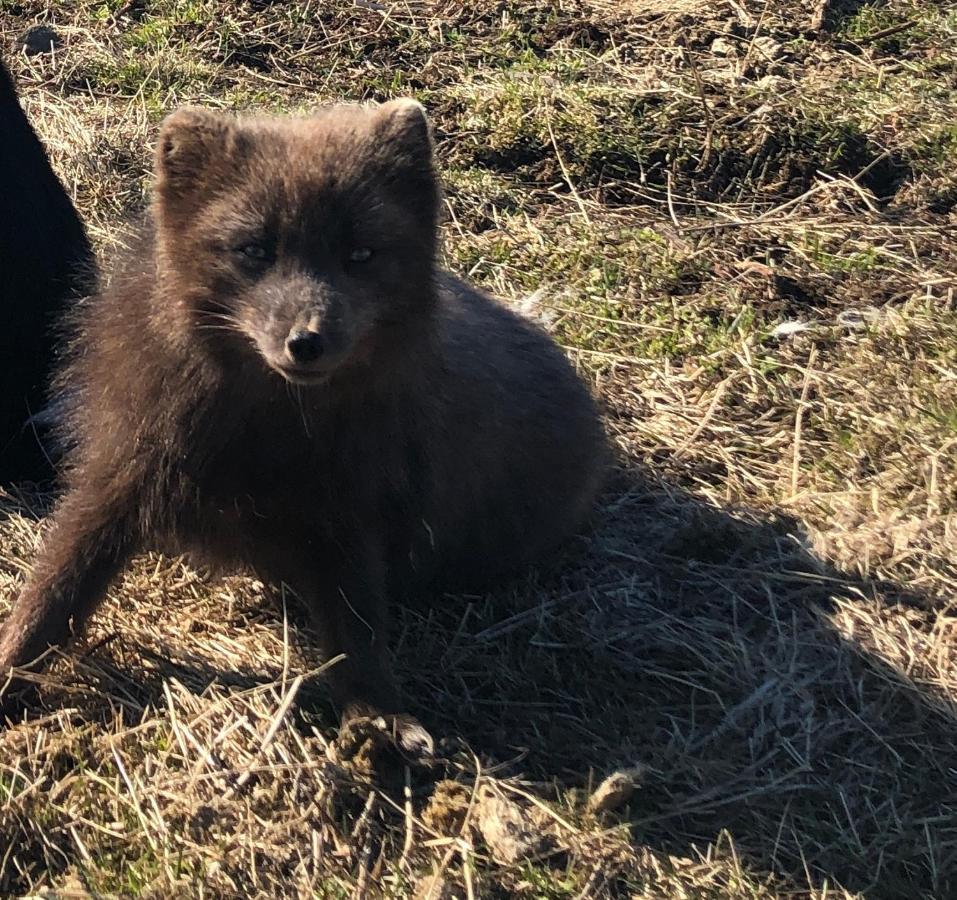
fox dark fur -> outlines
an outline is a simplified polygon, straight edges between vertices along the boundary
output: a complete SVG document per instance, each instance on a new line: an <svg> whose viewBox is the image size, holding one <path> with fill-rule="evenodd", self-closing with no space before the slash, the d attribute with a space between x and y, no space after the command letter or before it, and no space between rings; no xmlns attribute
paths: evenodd
<svg viewBox="0 0 957 900"><path fill-rule="evenodd" d="M38 561L0 635L0 667L22 666L81 627L130 555L149 548L187 551L218 567L242 566L292 588L310 611L326 654L347 654L328 674L331 690L345 718L403 712L387 659L387 600L437 588L478 586L540 558L582 523L599 483L606 446L593 401L558 347L542 330L436 266L439 190L428 123L419 104L399 100L376 107L337 106L308 118L233 118L196 109L183 109L166 118L156 148L155 191L149 220L108 287L79 313L73 352L62 377L74 398L66 427L70 451L66 488Z"/></svg>
<svg viewBox="0 0 957 900"><path fill-rule="evenodd" d="M45 406L47 384L54 364L53 323L72 298L93 289L94 273L91 250L76 211L50 165L44 149L19 104L13 81L0 59L0 483L25 479L40 480L52 474L36 432L26 421Z"/></svg>

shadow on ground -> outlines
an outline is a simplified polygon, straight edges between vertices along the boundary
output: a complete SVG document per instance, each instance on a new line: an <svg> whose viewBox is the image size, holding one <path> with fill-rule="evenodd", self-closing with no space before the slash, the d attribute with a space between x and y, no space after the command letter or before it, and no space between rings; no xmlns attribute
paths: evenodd
<svg viewBox="0 0 957 900"><path fill-rule="evenodd" d="M608 499L584 560L569 561L548 579L513 589L507 613L477 602L464 620L460 608L444 623L411 622L401 657L412 697L429 698L420 713L464 734L478 753L498 761L524 755L516 770L550 784L559 796L619 766L647 765L648 775L630 810L635 842L691 858L729 831L749 868L789 881L796 890L837 883L871 897L952 896L957 890L957 722L953 699L935 691L919 660L933 658L932 600L893 584L868 583L829 567L813 555L796 521L716 509L672 486L645 484L638 475L624 474ZM887 655L869 646L874 635L892 649Z"/></svg>
<svg viewBox="0 0 957 900"><path fill-rule="evenodd" d="M480 759L537 782L542 797L564 798L618 767L646 766L646 778L625 814L637 845L691 858L730 832L737 853L753 875L768 875L799 892L834 882L870 897L953 896L957 887L957 719L952 698L934 690L930 666L934 657L933 600L897 585L870 583L838 571L816 558L796 521L713 507L678 488L623 470L609 490L591 534L549 566L491 597L447 597L426 611L408 609L399 613L396 660L413 710L436 734L460 735ZM271 680L268 673L223 668L180 646L171 657L132 643L116 657L106 640L85 653L94 665L63 698L85 721L84 698L101 691L133 711L163 707L163 681L172 676L198 694L214 683L241 691ZM303 725L332 723L320 687L303 690ZM283 628L273 609L263 610L271 629ZM44 696L43 708L56 709L56 693ZM98 701L88 710L92 721L104 713Z"/></svg>

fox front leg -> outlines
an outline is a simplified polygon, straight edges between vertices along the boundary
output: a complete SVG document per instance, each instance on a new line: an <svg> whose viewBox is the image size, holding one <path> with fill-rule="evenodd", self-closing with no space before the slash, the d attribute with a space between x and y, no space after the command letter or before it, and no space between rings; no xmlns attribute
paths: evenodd
<svg viewBox="0 0 957 900"><path fill-rule="evenodd" d="M63 645L71 635L79 632L102 600L111 582L129 558L131 547L131 528L116 504L103 502L103 497L90 491L76 490L66 496L55 513L53 525L44 542L34 569L13 605L10 613L0 629L0 686L6 685L0 698L0 706L11 706L13 698L24 685L16 678L8 682L12 669L29 666L50 647Z"/></svg>
<svg viewBox="0 0 957 900"><path fill-rule="evenodd" d="M365 546L360 552L313 570L299 591L316 629L324 659L333 661L325 676L333 700L338 708L344 732L364 731L371 727L384 728L391 740L406 756L419 760L431 756L434 750L434 740L416 718L406 713L392 670L389 655L389 619L382 564L373 546Z"/></svg>

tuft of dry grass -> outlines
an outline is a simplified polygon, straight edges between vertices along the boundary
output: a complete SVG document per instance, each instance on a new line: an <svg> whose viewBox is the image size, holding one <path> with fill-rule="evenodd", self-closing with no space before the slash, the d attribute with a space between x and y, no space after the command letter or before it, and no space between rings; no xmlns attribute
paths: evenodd
<svg viewBox="0 0 957 900"><path fill-rule="evenodd" d="M400 610L394 658L414 709L443 738L436 766L376 782L341 756L308 633L293 605L276 610L260 584L239 576L215 581L161 556L140 560L114 591L86 639L49 668L29 716L0 733L0 894L38 896L692 898L953 897L957 892L957 691L955 531L957 527L957 131L957 16L932 0L703 0L649 4L598 0L284 4L247 0L78 0L62 3L0 1L0 45L22 84L23 100L103 253L147 196L150 146L161 114L183 102L300 111L333 100L415 94L431 109L447 186L447 263L542 319L597 387L617 450L617 466L591 526L562 556L491 595L447 597L426 610ZM35 554L50 498L19 485L0 497L0 604L9 603ZM36 23L51 25L63 39L55 54L19 55L18 38Z"/></svg>

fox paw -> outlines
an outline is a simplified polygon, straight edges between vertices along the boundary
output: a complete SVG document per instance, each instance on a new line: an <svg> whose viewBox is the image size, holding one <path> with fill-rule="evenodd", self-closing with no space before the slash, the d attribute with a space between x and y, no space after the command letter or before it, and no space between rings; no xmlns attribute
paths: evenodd
<svg viewBox="0 0 957 900"><path fill-rule="evenodd" d="M344 723L335 742L335 755L339 762L358 772L368 776L377 775L401 762L416 765L426 765L433 760L435 750L434 739L415 717L404 714L355 717Z"/></svg>

